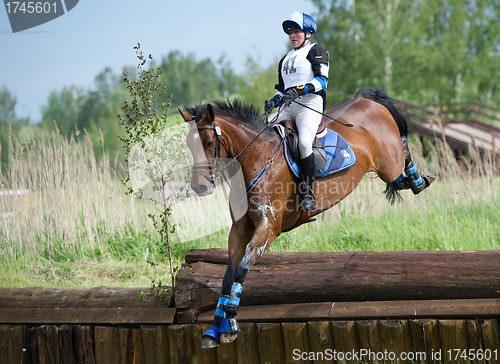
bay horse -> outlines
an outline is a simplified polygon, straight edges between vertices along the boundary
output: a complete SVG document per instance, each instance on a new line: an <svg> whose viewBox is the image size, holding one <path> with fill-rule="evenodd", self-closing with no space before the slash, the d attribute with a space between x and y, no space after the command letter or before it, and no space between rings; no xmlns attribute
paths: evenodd
<svg viewBox="0 0 500 364"><path fill-rule="evenodd" d="M239 330L236 319L243 283L250 269L276 238L283 232L293 229L340 202L354 190L367 172L373 171L388 185L384 193L391 203L399 196L399 190L411 188L416 195L433 181L432 176L421 176L414 166L407 143L407 120L382 89L360 89L352 100L334 108L325 114L333 119L323 117L327 127L339 133L351 146L358 160L353 166L332 175L316 180L315 191L318 209L311 211L299 211L297 207L300 180L293 175L283 158L274 157L282 147L282 139L273 128L266 128L266 121L255 107L246 105L239 101L216 101L214 107L210 104L186 109L186 113L179 111L186 122L196 122L187 135L187 143L193 155L193 172L190 186L200 196L210 194L213 190L213 176L219 172L216 161L222 158L236 158L241 166L246 185L255 184L247 194L248 208L243 217L232 221L228 239L229 262L223 279L221 294L218 302L213 324L204 335L203 348L211 348L223 343L233 342ZM201 142L203 151L194 151L194 142ZM346 127L335 121L352 124L352 127ZM258 174L261 178L255 183Z"/></svg>

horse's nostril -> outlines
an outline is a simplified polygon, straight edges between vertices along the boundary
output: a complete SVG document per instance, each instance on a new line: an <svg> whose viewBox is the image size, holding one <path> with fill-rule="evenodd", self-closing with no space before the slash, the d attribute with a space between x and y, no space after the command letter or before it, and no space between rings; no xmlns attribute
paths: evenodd
<svg viewBox="0 0 500 364"><path fill-rule="evenodd" d="M193 189L197 195L203 195L207 193L208 191L208 187L205 185L201 184L193 187Z"/></svg>

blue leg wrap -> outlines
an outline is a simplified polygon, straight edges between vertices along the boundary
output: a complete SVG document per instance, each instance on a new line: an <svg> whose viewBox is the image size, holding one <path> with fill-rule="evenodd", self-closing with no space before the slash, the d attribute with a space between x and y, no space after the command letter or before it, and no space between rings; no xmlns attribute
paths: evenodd
<svg viewBox="0 0 500 364"><path fill-rule="evenodd" d="M406 166L405 171L406 175L409 177L414 174L417 173L417 169L413 161L410 161L408 165Z"/></svg>
<svg viewBox="0 0 500 364"><path fill-rule="evenodd" d="M229 297L225 295L221 295L223 296L219 297L218 304L215 312L214 323L202 336L204 337L207 336L211 337L220 342L220 338L219 327L215 325L217 324L221 327L223 322L228 320L225 319L226 315L225 311L224 311L229 302Z"/></svg>
<svg viewBox="0 0 500 364"><path fill-rule="evenodd" d="M240 329L236 319L235 318L232 318L228 319L224 319L218 331L219 334L223 332L234 334L240 332Z"/></svg>
<svg viewBox="0 0 500 364"><path fill-rule="evenodd" d="M219 328L215 327L217 326L212 325L202 336L204 337L208 336L213 338L219 342L220 342L220 337ZM227 321L226 319L225 321Z"/></svg>
<svg viewBox="0 0 500 364"><path fill-rule="evenodd" d="M234 334L240 331L237 321L235 317L238 311L240 301L240 297L242 290L242 285L239 283L234 283L231 288L231 292L228 301L226 308L225 306L226 317L223 321L219 329L219 333L223 332L230 333Z"/></svg>
<svg viewBox="0 0 500 364"><path fill-rule="evenodd" d="M405 173L408 177L409 184L414 194L416 194L423 190L425 186L424 182L412 160L411 160L405 168Z"/></svg>

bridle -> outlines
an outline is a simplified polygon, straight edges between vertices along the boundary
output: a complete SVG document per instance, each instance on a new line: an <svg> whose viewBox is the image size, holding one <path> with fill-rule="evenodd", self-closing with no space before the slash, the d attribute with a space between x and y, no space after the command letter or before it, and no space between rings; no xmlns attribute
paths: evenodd
<svg viewBox="0 0 500 364"><path fill-rule="evenodd" d="M232 165L243 152L267 129L275 125L281 108L281 106L274 120L266 123L264 127L237 155L232 158L230 162L221 167L221 155L220 157L221 146L223 145L225 150L229 155L229 149L226 141L222 135L221 129L215 124L215 120L213 120L213 126L191 127L191 130L213 130L216 138L216 146L215 150L214 163L210 164L193 164L192 171L193 169L193 174L197 173L201 175L209 182L215 186L215 181L220 175L223 177L230 187L232 192L236 195L238 195L233 189L227 178L224 174L225 169ZM284 142L285 138L282 139L272 156L256 177L249 184L246 189L246 194L248 194L268 170L272 164L279 150ZM212 172L210 176L199 170L202 169L208 169Z"/></svg>
<svg viewBox="0 0 500 364"><path fill-rule="evenodd" d="M203 176L209 182L215 185L215 180L221 172L221 147L223 146L227 153L229 153L228 145L222 134L220 127L217 126L214 119L213 126L203 126L199 127L195 126L189 129L198 131L203 130L213 130L215 135L215 154L213 159L213 163L209 164L193 164L192 171L193 169L193 173L197 173ZM207 169L210 171L210 175L203 172L202 169Z"/></svg>

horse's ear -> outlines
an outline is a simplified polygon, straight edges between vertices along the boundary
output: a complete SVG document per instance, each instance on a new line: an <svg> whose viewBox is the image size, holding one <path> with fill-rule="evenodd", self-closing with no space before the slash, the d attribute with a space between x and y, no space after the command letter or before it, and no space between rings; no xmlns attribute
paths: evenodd
<svg viewBox="0 0 500 364"><path fill-rule="evenodd" d="M207 108L206 115L209 122L213 122L213 121L215 118L215 114L212 106L210 105L212 104L207 104Z"/></svg>
<svg viewBox="0 0 500 364"><path fill-rule="evenodd" d="M179 109L178 110L179 112L185 121L188 122L192 121L194 118L190 115L186 113L185 113Z"/></svg>

